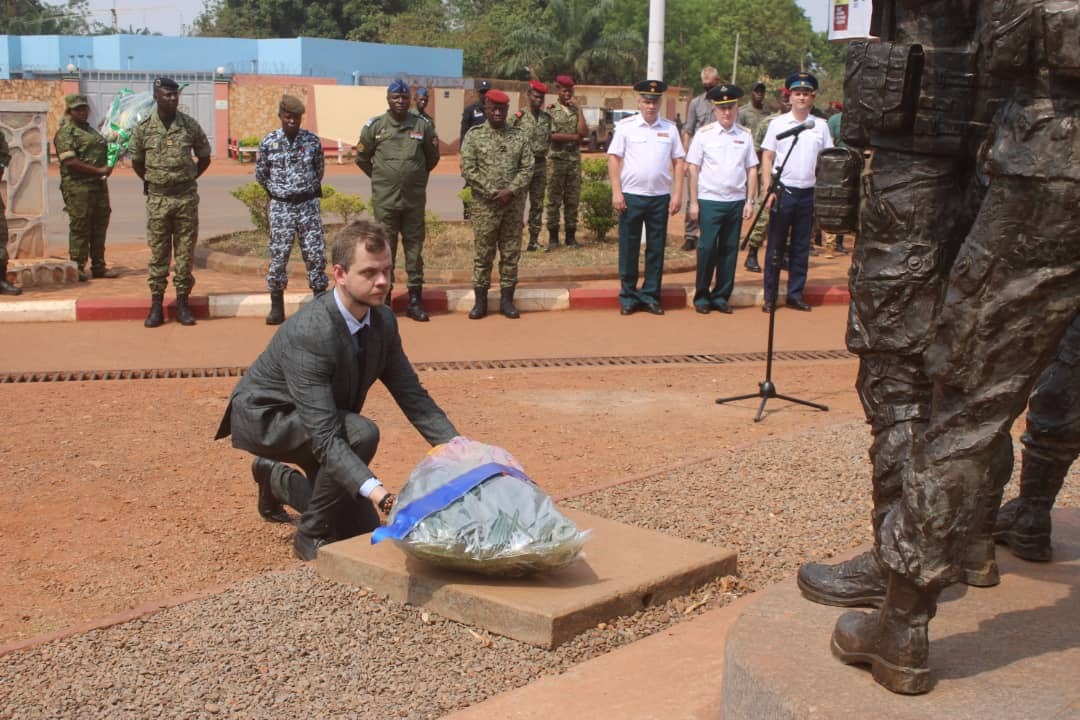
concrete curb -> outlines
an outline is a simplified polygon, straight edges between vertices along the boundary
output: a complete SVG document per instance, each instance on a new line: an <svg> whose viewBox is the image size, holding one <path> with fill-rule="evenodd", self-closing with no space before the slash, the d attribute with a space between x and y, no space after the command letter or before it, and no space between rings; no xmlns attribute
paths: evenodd
<svg viewBox="0 0 1080 720"><path fill-rule="evenodd" d="M113 320L143 320L150 309L149 296L68 300L13 300L0 302L0 322L55 322ZM519 287L515 295L515 303L522 312L578 310L615 310L619 309L618 288L537 288ZM196 318L264 317L269 312L269 294L264 292L192 295L189 304ZM430 313L467 313L473 305L474 293L468 287L424 290L424 307ZM807 286L804 300L812 306L847 304L850 296L846 286ZM692 307L693 287L670 286L662 289L661 306L671 310ZM764 292L760 287L736 286L729 303L733 308L745 308L762 305ZM291 315L312 297L309 293L285 293L286 313ZM391 305L396 313L403 314L408 302L407 291L394 292ZM175 299L168 299L165 310L167 318L175 320ZM489 292L489 304L498 307L499 288L491 288ZM780 285L781 298L786 290Z"/></svg>

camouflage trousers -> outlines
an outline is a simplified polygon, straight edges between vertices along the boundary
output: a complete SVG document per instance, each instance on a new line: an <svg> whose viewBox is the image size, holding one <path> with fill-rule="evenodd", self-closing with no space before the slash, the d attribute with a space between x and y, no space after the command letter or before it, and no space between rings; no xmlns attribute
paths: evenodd
<svg viewBox="0 0 1080 720"><path fill-rule="evenodd" d="M426 234L425 217L425 205L413 208L386 210L375 207L374 212L375 220L386 228L392 260L397 265L398 236L403 240L408 289L420 289L423 284L423 246Z"/></svg>
<svg viewBox="0 0 1080 720"><path fill-rule="evenodd" d="M547 177L547 166L543 156L537 156L532 177L528 189L528 228L530 237L538 237L542 229L543 209Z"/></svg>
<svg viewBox="0 0 1080 720"><path fill-rule="evenodd" d="M192 272L194 249L197 240L199 219L198 215L199 199L197 192L193 191L182 195L172 196L150 194L146 201L147 223L147 240L151 255L148 267L148 284L152 294L164 294L168 281L170 258L175 260L173 281L177 296L189 295L195 283Z"/></svg>
<svg viewBox="0 0 1080 720"><path fill-rule="evenodd" d="M522 221L526 194L522 193L503 207L492 201L473 201L471 217L475 246L473 284L475 288L489 288L491 283L491 273L496 250L499 254L499 265L500 287L507 288L515 286L517 282L517 272L521 249Z"/></svg>
<svg viewBox="0 0 1080 720"><path fill-rule="evenodd" d="M580 155L574 154L568 157L556 156L549 158L548 167L547 202L547 226L549 230L558 230L561 210L564 215L564 231L577 230L578 214L581 186L581 164Z"/></svg>
<svg viewBox="0 0 1080 720"><path fill-rule="evenodd" d="M0 271L5 271L8 263L8 253L7 246L9 237L6 216L6 210L2 199L0 199ZM0 276L0 280L6 280L6 277Z"/></svg>
<svg viewBox="0 0 1080 720"><path fill-rule="evenodd" d="M106 270L105 257L105 245L111 210L107 185L102 181L95 181L94 185L83 184L71 186L62 186L61 191L69 221L69 257L80 269L84 269L89 259L93 273L98 273Z"/></svg>
<svg viewBox="0 0 1080 720"><path fill-rule="evenodd" d="M294 238L298 238L300 248L306 267L309 288L315 292L323 292L328 286L329 280L325 271L326 265L325 239L321 219L320 200L316 198L299 203L291 203L270 199L269 210L270 234L268 249L269 263L267 278L267 287L270 292L283 292L288 286L287 266L294 242Z"/></svg>

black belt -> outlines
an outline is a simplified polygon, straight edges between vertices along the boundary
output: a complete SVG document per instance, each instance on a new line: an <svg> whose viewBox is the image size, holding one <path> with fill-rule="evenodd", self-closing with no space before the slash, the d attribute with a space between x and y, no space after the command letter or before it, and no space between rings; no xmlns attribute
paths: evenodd
<svg viewBox="0 0 1080 720"><path fill-rule="evenodd" d="M270 195L271 199L290 204L300 204L321 197L321 194L316 192L310 192L306 193L300 193L283 196Z"/></svg>

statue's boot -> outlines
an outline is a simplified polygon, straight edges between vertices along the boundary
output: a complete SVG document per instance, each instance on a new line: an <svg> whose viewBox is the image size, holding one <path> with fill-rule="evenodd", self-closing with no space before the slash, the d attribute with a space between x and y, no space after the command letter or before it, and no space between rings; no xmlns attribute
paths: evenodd
<svg viewBox="0 0 1080 720"><path fill-rule="evenodd" d="M1051 541L1052 526L1051 511L1071 463L1043 458L1025 449L1023 455L1019 496L1002 506L997 515L993 536L996 541L1005 545L1019 558L1036 562L1049 562L1052 556Z"/></svg>
<svg viewBox="0 0 1080 720"><path fill-rule="evenodd" d="M853 611L843 614L838 620L832 636L831 647L834 656L846 664L869 665L875 681L894 693L907 694L921 694L930 690L932 679L928 665L929 644L928 623L935 613L938 591L920 588L908 579L889 570L886 597L880 610L868 613Z"/></svg>

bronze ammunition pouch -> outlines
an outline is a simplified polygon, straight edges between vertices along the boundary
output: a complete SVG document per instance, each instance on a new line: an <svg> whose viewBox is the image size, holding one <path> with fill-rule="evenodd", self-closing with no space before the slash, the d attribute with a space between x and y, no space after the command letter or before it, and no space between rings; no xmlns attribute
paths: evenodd
<svg viewBox="0 0 1080 720"><path fill-rule="evenodd" d="M1064 72L1073 77L1080 75L1080 5L1074 2L1068 3L1048 3L1043 9L1044 26L1042 30L1044 50L1047 65L1051 70Z"/></svg>
<svg viewBox="0 0 1080 720"><path fill-rule="evenodd" d="M897 134L909 132L914 123L924 56L921 45L856 41L850 43L847 55L844 87L845 119L841 140L847 144L865 147L869 142L870 134L874 132Z"/></svg>
<svg viewBox="0 0 1080 720"><path fill-rule="evenodd" d="M814 195L814 207L817 218L822 229L828 232L851 234L857 233L860 182L863 166L862 151L848 147L833 147L825 150L818 154Z"/></svg>

